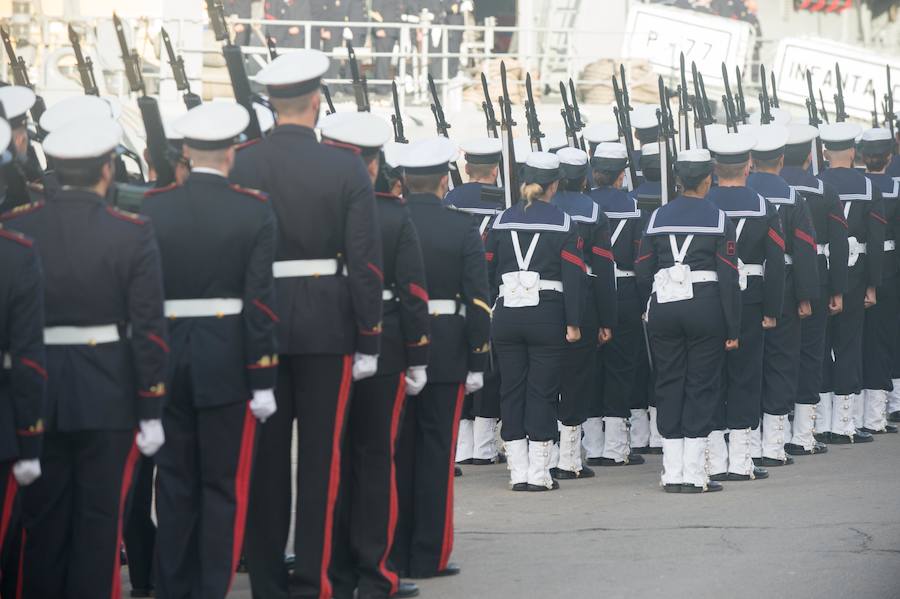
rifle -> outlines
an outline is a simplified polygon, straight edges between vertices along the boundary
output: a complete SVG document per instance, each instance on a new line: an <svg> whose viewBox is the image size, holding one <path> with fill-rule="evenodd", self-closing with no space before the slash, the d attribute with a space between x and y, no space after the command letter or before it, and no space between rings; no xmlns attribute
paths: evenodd
<svg viewBox="0 0 900 599"><path fill-rule="evenodd" d="M819 117L813 88L811 71L807 69L806 76L808 91L808 97L805 101L809 117L809 124L817 128L823 122ZM821 170L824 162L822 143L820 138L816 136L811 145L812 173L817 176Z"/></svg>
<svg viewBox="0 0 900 599"><path fill-rule="evenodd" d="M34 86L30 82L26 63L22 57L17 55L9 36L8 32L4 29L0 28L0 34L8 56L14 84L34 90ZM32 120L37 126L41 116L46 109L46 105L43 99L40 95L36 95L36 99L34 104L30 110Z"/></svg>
<svg viewBox="0 0 900 599"><path fill-rule="evenodd" d="M97 86L93 69L93 64L90 57L85 57L83 53L78 35L70 24L68 27L68 36L73 49L82 86L86 95L99 96L99 90Z"/></svg>
<svg viewBox="0 0 900 599"><path fill-rule="evenodd" d="M679 147L681 150L690 149L690 116L688 113L690 110L690 102L687 89L685 62L685 57L683 52L680 53L680 84L678 88L679 102Z"/></svg>
<svg viewBox="0 0 900 599"><path fill-rule="evenodd" d="M391 119L394 131L394 141L403 144L407 144L408 142L404 135L404 128L400 108L398 90L396 82L395 80L392 84L392 92L394 109L394 113L391 117Z"/></svg>
<svg viewBox="0 0 900 599"><path fill-rule="evenodd" d="M767 87L765 68L764 65L760 65L760 69L761 91L759 95L760 109L760 125L766 125L772 122L773 118L771 112Z"/></svg>
<svg viewBox="0 0 900 599"><path fill-rule="evenodd" d="M706 126L714 122L711 117L711 112L706 95L705 88L702 77L698 70L695 62L692 62L692 79L694 86L694 101L695 125L697 128L695 132L695 141L699 141L700 145L704 148L708 147L708 142L706 134Z"/></svg>
<svg viewBox="0 0 900 599"><path fill-rule="evenodd" d="M351 41L347 40L346 44L351 72L352 82L358 112L371 112L367 90L367 84L365 78L361 76L358 62Z"/></svg>
<svg viewBox="0 0 900 599"><path fill-rule="evenodd" d="M428 77L429 88L432 97L431 110L434 116L438 135L445 137L449 139L449 130L451 126L446 120L442 106L436 88L432 75L429 72ZM452 189L463 184L458 165L454 162L450 164L451 188Z"/></svg>
<svg viewBox="0 0 900 599"><path fill-rule="evenodd" d="M820 110L826 124L830 123L829 117L825 105L823 95L821 89L819 89L819 95L821 106Z"/></svg>
<svg viewBox="0 0 900 599"><path fill-rule="evenodd" d="M334 114L336 111L331 97L330 90L326 84L322 83L321 86L321 90L326 102L327 108L326 113L327 115Z"/></svg>
<svg viewBox="0 0 900 599"><path fill-rule="evenodd" d="M527 96L525 108L527 130L530 140L531 146L533 151L542 151L542 147L541 138L545 137L541 131L533 96L531 75L527 72L526 77L526 92Z"/></svg>
<svg viewBox="0 0 900 599"><path fill-rule="evenodd" d="M570 147L579 148L578 138L575 121L574 112L569 102L567 91L564 83L560 81L559 87L562 98L563 106L560 112L564 123L566 137L569 141Z"/></svg>
<svg viewBox="0 0 900 599"><path fill-rule="evenodd" d="M876 93L873 87L872 94L873 103L872 120L872 128L878 128L880 124L878 117L878 105Z"/></svg>
<svg viewBox="0 0 900 599"><path fill-rule="evenodd" d="M157 174L155 185L159 187L164 187L175 181L174 169L168 158L168 145L158 104L155 98L147 95L140 65L140 58L136 51L129 49L122 22L114 12L113 21L129 86L130 91L141 94L137 101L141 113L146 135L146 142L149 153Z"/></svg>
<svg viewBox="0 0 900 599"><path fill-rule="evenodd" d="M183 92L183 100L185 105L188 110L200 105L202 102L200 96L192 92L190 88L190 83L187 77L183 57L176 54L173 47L169 36L166 30L162 27L161 32L161 37L164 43L175 82L177 90Z"/></svg>
<svg viewBox="0 0 900 599"><path fill-rule="evenodd" d="M895 123L894 125L895 117L893 98L893 90L891 80L891 72L890 65L886 65L887 83L887 90L884 96L883 112L893 141L893 149L895 154L897 150L896 144Z"/></svg>
<svg viewBox="0 0 900 599"><path fill-rule="evenodd" d="M244 134L250 140L257 139L262 136L256 112L253 106L254 95L251 89L240 47L232 42L225 17L224 9L221 0L207 0L207 6L210 22L216 41L223 42L222 52L229 75L235 100L249 112L250 120Z"/></svg>
<svg viewBox="0 0 900 599"><path fill-rule="evenodd" d="M266 42L269 55L270 61L274 61L279 55L277 49L277 44L274 37L267 35Z"/></svg>
<svg viewBox="0 0 900 599"><path fill-rule="evenodd" d="M515 147L513 139L513 129L516 124L512 116L512 106L508 90L507 77L505 62L501 61L501 77L502 95L498 100L501 111L501 132L503 167L503 178L506 183L503 187L506 207L510 207L519 200L520 191L518 181L517 163L515 157Z"/></svg>
<svg viewBox="0 0 900 599"><path fill-rule="evenodd" d="M671 115L666 113L669 109L668 104L668 95L661 75L658 80L658 88L660 107L657 111L658 135L661 175L661 204L664 205L674 197L674 153L670 147L670 138L674 138L674 131L670 129Z"/></svg>
<svg viewBox="0 0 900 599"><path fill-rule="evenodd" d="M668 126L671 133L673 148L673 156L677 153L678 149L675 145L675 136L678 132L675 127L675 122L674 113L671 106L671 98L673 94L669 88L665 88L665 94L666 110L665 115L668 119Z"/></svg>
<svg viewBox="0 0 900 599"><path fill-rule="evenodd" d="M721 66L725 92L722 98L723 105L726 115L726 126L727 130L737 132L737 105L730 86L728 70L724 61Z"/></svg>
<svg viewBox="0 0 900 599"><path fill-rule="evenodd" d="M835 122L843 122L850 116L846 113L843 92L843 82L841 76L839 64L835 63L835 70L837 81L837 92L834 96L835 104Z"/></svg>
<svg viewBox="0 0 900 599"><path fill-rule="evenodd" d="M774 72L770 72L771 87L771 91L770 106L776 108L780 108L780 104L777 93L777 85L775 76Z"/></svg>
<svg viewBox="0 0 900 599"><path fill-rule="evenodd" d="M736 74L738 95L737 96L737 110L735 115L741 124L746 124L749 114L747 111L744 93L742 83L742 76L740 68L736 66Z"/></svg>
<svg viewBox="0 0 900 599"><path fill-rule="evenodd" d="M581 117L580 108L573 79L569 78L569 88L571 97L572 107L574 111L576 133L580 133L584 128L586 126ZM586 145L583 136L579 136L580 148L584 151L586 151Z"/></svg>
<svg viewBox="0 0 900 599"><path fill-rule="evenodd" d="M620 137L623 141L628 155L628 166L626 186L633 190L637 185L637 170L633 159L635 152L629 110L626 103L627 92L620 90L619 84L614 74L612 80L616 105L614 111L619 127L619 131Z"/></svg>
<svg viewBox="0 0 900 599"><path fill-rule="evenodd" d="M489 90L488 83L485 74L481 72L481 81L485 100L482 103L482 108L485 114L488 136L494 138L499 138L498 126L501 124L497 121Z"/></svg>

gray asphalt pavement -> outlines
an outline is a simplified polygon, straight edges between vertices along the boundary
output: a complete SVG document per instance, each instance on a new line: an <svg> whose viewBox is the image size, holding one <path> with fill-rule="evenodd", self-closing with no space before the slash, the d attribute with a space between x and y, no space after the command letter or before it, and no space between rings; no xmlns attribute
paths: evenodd
<svg viewBox="0 0 900 599"><path fill-rule="evenodd" d="M827 455L799 458L794 466L771 470L771 479L727 485L722 493L699 495L667 495L657 487L662 456L649 456L647 465L599 469L595 479L562 484L560 491L534 494L508 492L505 466L467 467L456 487L456 537L453 558L464 571L456 578L420 581L423 598L448 599L615 598L818 598L888 599L900 597L900 435L879 436L873 444L831 447ZM239 576L230 598L250 598L245 576Z"/></svg>

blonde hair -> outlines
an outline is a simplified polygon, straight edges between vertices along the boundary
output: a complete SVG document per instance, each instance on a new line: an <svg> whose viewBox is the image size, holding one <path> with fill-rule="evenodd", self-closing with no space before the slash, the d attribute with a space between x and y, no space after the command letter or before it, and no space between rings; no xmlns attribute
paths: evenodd
<svg viewBox="0 0 900 599"><path fill-rule="evenodd" d="M520 189L520 195L525 204L526 209L530 207L533 203L541 198L546 192L546 188L542 185L538 183L531 183L529 184L523 184Z"/></svg>

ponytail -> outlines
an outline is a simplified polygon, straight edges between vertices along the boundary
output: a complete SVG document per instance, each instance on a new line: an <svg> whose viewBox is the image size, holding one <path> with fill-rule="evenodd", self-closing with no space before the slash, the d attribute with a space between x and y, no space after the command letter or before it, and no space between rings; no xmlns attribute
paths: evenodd
<svg viewBox="0 0 900 599"><path fill-rule="evenodd" d="M526 210L536 201L540 199L546 192L546 188L542 185L538 183L531 183L529 184L523 184L520 189L521 198L524 202L524 206Z"/></svg>

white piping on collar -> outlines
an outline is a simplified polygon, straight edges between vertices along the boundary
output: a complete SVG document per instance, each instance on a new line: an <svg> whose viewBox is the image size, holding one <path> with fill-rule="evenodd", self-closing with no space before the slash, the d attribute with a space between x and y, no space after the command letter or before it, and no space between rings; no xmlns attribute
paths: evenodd
<svg viewBox="0 0 900 599"><path fill-rule="evenodd" d="M505 223L501 222L502 215L496 219L492 227L493 229L502 230L536 230L562 232L569 232L572 220L567 213L563 213L564 217L563 224L557 225L542 223L527 223L511 222Z"/></svg>
<svg viewBox="0 0 900 599"><path fill-rule="evenodd" d="M766 200L762 195L758 194L759 202L759 207L755 210L735 210L733 211L725 210L726 215L733 218L736 217L761 217L767 214Z"/></svg>
<svg viewBox="0 0 900 599"><path fill-rule="evenodd" d="M865 179L866 185L866 189L865 193L859 194L850 193L846 194L839 194L841 201L868 201L872 199L872 181L866 177Z"/></svg>
<svg viewBox="0 0 900 599"><path fill-rule="evenodd" d="M723 233L725 230L725 221L726 215L724 211L718 210L719 221L716 227L688 226L664 226L656 227L654 223L659 209L656 209L652 214L646 230L647 234L655 234L659 233L668 234L674 234L683 233L687 234L694 233Z"/></svg>

